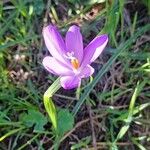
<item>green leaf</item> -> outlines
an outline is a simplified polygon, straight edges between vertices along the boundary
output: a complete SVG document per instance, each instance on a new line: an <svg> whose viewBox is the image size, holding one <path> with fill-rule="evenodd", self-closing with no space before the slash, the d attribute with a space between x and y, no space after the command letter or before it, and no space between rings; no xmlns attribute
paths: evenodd
<svg viewBox="0 0 150 150"><path fill-rule="evenodd" d="M60 111L59 109L58 116L58 130L57 128L58 135L62 136L60 135L62 135L66 132L72 129L74 124L74 119L73 115L68 111L70 110L65 109L61 109Z"/></svg>
<svg viewBox="0 0 150 150"><path fill-rule="evenodd" d="M146 150L146 148L136 140L134 139L136 138L133 138L131 139L134 144L140 149L138 150Z"/></svg>
<svg viewBox="0 0 150 150"><path fill-rule="evenodd" d="M123 126L119 132L116 139L118 140L122 138L128 130L130 126L129 125L131 124L127 123L129 124L125 123L127 124Z"/></svg>
<svg viewBox="0 0 150 150"><path fill-rule="evenodd" d="M44 130L43 126L48 122L46 117L40 112L36 110L28 110L28 113L21 114L20 116L20 120L28 127L32 127L34 124L34 132L44 131L42 130Z"/></svg>
<svg viewBox="0 0 150 150"><path fill-rule="evenodd" d="M140 84L138 83L132 96L129 107L129 116L132 116L134 111L135 100L136 100L141 91L145 85L146 83L146 81L144 81Z"/></svg>
<svg viewBox="0 0 150 150"><path fill-rule="evenodd" d="M20 127L22 128L14 129L12 130L7 133L1 137L0 138L0 142L4 140L6 138L24 129L24 127Z"/></svg>

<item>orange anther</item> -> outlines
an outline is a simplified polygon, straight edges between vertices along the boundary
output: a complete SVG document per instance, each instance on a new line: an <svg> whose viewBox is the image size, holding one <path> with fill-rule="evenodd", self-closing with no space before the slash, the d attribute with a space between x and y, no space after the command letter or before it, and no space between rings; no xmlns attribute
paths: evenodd
<svg viewBox="0 0 150 150"><path fill-rule="evenodd" d="M71 62L72 65L74 69L78 69L79 67L79 63L78 59L74 58L76 59L72 59Z"/></svg>

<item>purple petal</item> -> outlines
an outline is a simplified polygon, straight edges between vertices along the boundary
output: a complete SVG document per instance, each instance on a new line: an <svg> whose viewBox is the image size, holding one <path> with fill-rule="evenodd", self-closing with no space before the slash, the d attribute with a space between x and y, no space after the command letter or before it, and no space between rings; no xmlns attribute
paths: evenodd
<svg viewBox="0 0 150 150"><path fill-rule="evenodd" d="M73 51L75 55L76 56L80 63L82 61L83 55L83 44L82 35L81 35L79 27L78 27L74 25L70 27L66 35L66 40L65 38L66 42L66 45L68 53L69 52Z"/></svg>
<svg viewBox="0 0 150 150"><path fill-rule="evenodd" d="M86 65L88 66L84 67L80 74L81 78L85 78L91 76L94 72L94 68L89 65Z"/></svg>
<svg viewBox="0 0 150 150"><path fill-rule="evenodd" d="M84 66L91 63L92 62L99 56L104 49L108 41L108 36L106 35L103 35L99 36L93 39L90 43L84 50L84 57L82 62L82 66Z"/></svg>
<svg viewBox="0 0 150 150"><path fill-rule="evenodd" d="M65 60L63 56L64 56L66 47L65 48L65 44L60 34L57 30L56 27L55 27L51 25L48 26L43 28L43 34L45 42L46 45L49 51L53 57L62 62L65 63Z"/></svg>
<svg viewBox="0 0 150 150"><path fill-rule="evenodd" d="M75 88L79 86L81 82L81 79L77 76L63 76L65 77L61 77L60 80L61 86L65 89L71 89Z"/></svg>
<svg viewBox="0 0 150 150"><path fill-rule="evenodd" d="M74 75L73 71L69 68L67 68L69 67L65 65L54 58L49 56L48 56L44 58L43 61L43 66L50 72L56 75L64 76L65 75L69 76L70 75Z"/></svg>

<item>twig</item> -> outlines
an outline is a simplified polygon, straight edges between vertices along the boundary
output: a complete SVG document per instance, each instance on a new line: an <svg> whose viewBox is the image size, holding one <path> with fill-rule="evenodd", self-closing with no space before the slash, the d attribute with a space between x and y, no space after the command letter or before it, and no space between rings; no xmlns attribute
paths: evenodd
<svg viewBox="0 0 150 150"><path fill-rule="evenodd" d="M114 143L108 142L97 142L97 148L100 149L108 147L106 146L110 146ZM130 142L117 142L116 145L121 146L129 146L133 144ZM88 148L88 150L95 150L95 148L91 147L92 148ZM83 148L82 150L87 150Z"/></svg>
<svg viewBox="0 0 150 150"><path fill-rule="evenodd" d="M92 133L92 141L93 139L92 143L95 150L97 150L96 137L95 136L94 125L92 116L92 112L90 104L87 106L87 108L89 112L90 121Z"/></svg>

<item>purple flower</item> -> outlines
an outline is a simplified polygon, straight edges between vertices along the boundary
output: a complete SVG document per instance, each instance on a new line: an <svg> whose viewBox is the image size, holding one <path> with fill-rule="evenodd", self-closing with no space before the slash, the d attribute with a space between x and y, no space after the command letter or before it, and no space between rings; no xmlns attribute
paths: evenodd
<svg viewBox="0 0 150 150"><path fill-rule="evenodd" d="M43 32L45 43L48 49L52 56L46 56L43 61L43 64L46 69L50 72L56 75L60 76L60 80L61 86L65 89L71 89L79 86L82 78L86 78L90 76L94 73L94 68L89 65L101 54L101 53L105 47L108 41L108 37L109 36L105 35L98 36L91 41L84 49L83 46L83 42L79 27L78 27L74 25L70 27L67 33L66 32L65 43L64 41L60 34L54 26L50 25L46 27L44 27Z"/></svg>

